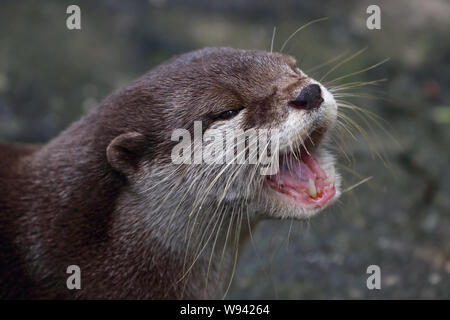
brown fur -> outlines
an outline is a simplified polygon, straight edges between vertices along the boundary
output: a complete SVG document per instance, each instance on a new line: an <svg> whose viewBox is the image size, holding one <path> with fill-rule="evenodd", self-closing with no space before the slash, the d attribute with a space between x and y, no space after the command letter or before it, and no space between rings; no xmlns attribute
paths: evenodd
<svg viewBox="0 0 450 320"><path fill-rule="evenodd" d="M159 244L155 230L114 224L118 216L135 215L133 209L118 205L118 199L133 182L143 162L155 165L170 161L170 150L174 144L169 138L174 127L191 129L194 120L203 120L204 131L218 113L244 105L250 109L246 114L246 127L260 126L270 121L281 121L283 114L273 109L271 105L280 99L277 84L280 78L280 66L294 68L295 62L293 58L276 53L237 50L228 48L211 48L190 53L173 59L159 66L131 84L108 97L96 108L48 143L41 146L17 145L0 145L0 298L130 298L159 299L180 297L180 285L177 281L181 267L173 252ZM204 297L197 288L199 280L205 277L204 266L193 269L183 299ZM82 289L70 291L66 286L66 267L73 263L81 267ZM298 85L299 79L292 70L292 74L286 75L285 81Z"/></svg>

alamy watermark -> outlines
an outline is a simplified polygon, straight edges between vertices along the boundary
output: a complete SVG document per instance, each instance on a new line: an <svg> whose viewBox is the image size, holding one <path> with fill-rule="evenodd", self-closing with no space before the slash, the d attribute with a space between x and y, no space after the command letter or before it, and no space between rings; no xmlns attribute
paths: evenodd
<svg viewBox="0 0 450 320"><path fill-rule="evenodd" d="M66 25L67 29L72 30L80 30L81 28L81 10L79 6L77 5L69 5L66 10L66 13L70 15L66 18Z"/></svg>
<svg viewBox="0 0 450 320"><path fill-rule="evenodd" d="M366 285L369 290L379 289L377 290L381 289L381 268L377 265L371 265L367 267L366 273L371 275L367 278Z"/></svg>
<svg viewBox="0 0 450 320"><path fill-rule="evenodd" d="M272 175L277 173L279 168L279 132L275 129L230 129L226 130L210 129L203 133L202 121L194 121L193 138L187 129L175 129L172 133L171 140L177 142L171 153L171 159L174 164L206 164L210 165L235 164L257 164L261 167L259 171L261 175Z"/></svg>
<svg viewBox="0 0 450 320"><path fill-rule="evenodd" d="M77 265L71 265L67 267L66 273L71 275L67 278L66 283L66 285L69 290L74 290L74 289L78 290L81 289L81 270L79 266Z"/></svg>
<svg viewBox="0 0 450 320"><path fill-rule="evenodd" d="M379 6L377 5L369 5L366 10L366 13L371 15L367 18L366 23L366 27L370 30L376 30L374 29L380 30L381 28L381 10Z"/></svg>

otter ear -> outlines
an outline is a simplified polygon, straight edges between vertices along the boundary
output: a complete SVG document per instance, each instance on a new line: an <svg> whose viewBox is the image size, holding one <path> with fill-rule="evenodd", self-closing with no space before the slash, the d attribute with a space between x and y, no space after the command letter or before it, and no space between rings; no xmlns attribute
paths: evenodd
<svg viewBox="0 0 450 320"><path fill-rule="evenodd" d="M142 156L147 141L142 134L135 132L122 134L113 139L106 149L106 153L107 159L111 166L118 171L123 173L128 176L133 174L137 171L139 162Z"/></svg>

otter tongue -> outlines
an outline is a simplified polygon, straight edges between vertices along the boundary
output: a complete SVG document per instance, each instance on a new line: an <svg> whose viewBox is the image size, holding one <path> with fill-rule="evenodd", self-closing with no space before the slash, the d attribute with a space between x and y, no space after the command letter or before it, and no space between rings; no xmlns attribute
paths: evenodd
<svg viewBox="0 0 450 320"><path fill-rule="evenodd" d="M302 152L300 160L291 155L286 155L281 158L280 171L276 176L272 178L274 180L281 186L289 187L295 190L302 191L308 194L311 198L316 198L321 189L323 190L324 185L324 181L327 177L324 171L313 156L305 152Z"/></svg>

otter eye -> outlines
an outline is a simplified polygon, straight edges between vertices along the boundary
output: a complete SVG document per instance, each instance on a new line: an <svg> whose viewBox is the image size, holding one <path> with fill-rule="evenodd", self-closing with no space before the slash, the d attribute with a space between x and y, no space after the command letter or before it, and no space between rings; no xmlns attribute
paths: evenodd
<svg viewBox="0 0 450 320"><path fill-rule="evenodd" d="M228 120L234 117L239 114L239 112L245 107L241 107L238 109L228 110L221 113L217 115L214 119L217 120Z"/></svg>

